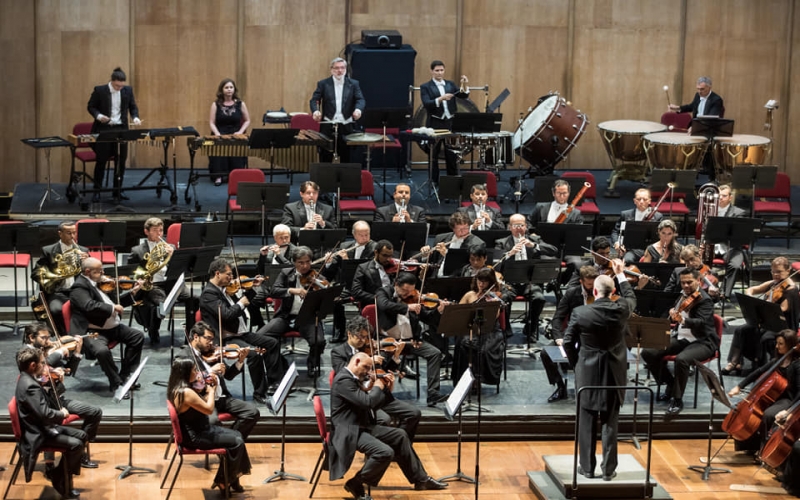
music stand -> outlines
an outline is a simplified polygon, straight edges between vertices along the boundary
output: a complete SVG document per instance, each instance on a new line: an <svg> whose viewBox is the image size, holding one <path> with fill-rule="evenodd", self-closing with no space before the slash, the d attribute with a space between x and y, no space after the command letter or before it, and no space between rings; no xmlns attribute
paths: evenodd
<svg viewBox="0 0 800 500"><path fill-rule="evenodd" d="M332 285L327 288L309 291L305 297L297 316L296 325L299 329L312 323L317 329L322 328L322 322L326 316L333 313L335 305L335 299L340 296L344 288L344 285ZM298 388L298 390L309 392L307 400L311 401L315 395L320 394L329 393L328 389L318 389L317 384L318 376L313 376L313 387L309 388ZM316 366L319 366L320 358L316 360Z"/></svg>
<svg viewBox="0 0 800 500"><path fill-rule="evenodd" d="M425 281L426 293L435 293L441 298L458 301L471 289L472 278L468 277L445 277L441 278L432 278Z"/></svg>
<svg viewBox="0 0 800 500"><path fill-rule="evenodd" d="M463 473L461 469L462 443L463 428L462 425L462 405L465 399L470 392L474 382L474 378L471 368L467 368L461 377L446 401L443 409L444 415L448 420L452 421L455 413L458 412L457 451L457 471L453 474L439 478L438 481L443 482L451 480L462 481L469 483L474 483L475 479Z"/></svg>
<svg viewBox="0 0 800 500"><path fill-rule="evenodd" d="M263 480L262 485L276 480L285 480L289 479L305 481L304 477L298 475L285 472L285 453L286 431L286 411L285 400L289 393L298 375L295 361L290 366L273 395L267 402L267 408L271 411L273 415L277 415L278 411L282 410L282 415L281 458L281 467L270 476Z"/></svg>
<svg viewBox="0 0 800 500"><path fill-rule="evenodd" d="M487 106L486 111L492 113L498 110L501 105L510 94L509 90L506 88Z"/></svg>
<svg viewBox="0 0 800 500"><path fill-rule="evenodd" d="M21 139L21 142L36 149L44 149L47 168L47 186L39 203L39 212L41 212L44 204L50 197L51 193L58 201L62 197L51 188L51 149L55 147L72 147L72 144L63 138L56 136L51 137ZM71 188L72 178L69 183L68 190ZM68 197L71 194L67 193ZM73 163L74 166L74 158Z"/></svg>
<svg viewBox="0 0 800 500"><path fill-rule="evenodd" d="M626 249L646 249L649 245L659 240L658 229L659 222L647 221L623 221L624 227L624 245Z"/></svg>
<svg viewBox="0 0 800 500"><path fill-rule="evenodd" d="M362 264L372 259L369 258L365 258L361 259L344 259L340 260L341 279L346 288L347 289L351 289L352 284L357 267Z"/></svg>
<svg viewBox="0 0 800 500"><path fill-rule="evenodd" d="M722 449L727 441L727 439L712 457L711 449L713 438L713 420L714 400L718 401L728 408L732 408L732 404L729 400L716 375L712 370L699 361L695 360L695 368L702 377L710 391L712 396L709 412L708 439L707 458L705 465L692 465L687 469L702 473L702 480L707 481L711 473L732 473L731 469L713 467L711 462Z"/></svg>
<svg viewBox="0 0 800 500"><path fill-rule="evenodd" d="M378 241L385 239L391 242L396 252L399 252L401 248L408 248L417 249L427 245L428 229L428 223L423 223L372 222L371 232L373 240Z"/></svg>
<svg viewBox="0 0 800 500"><path fill-rule="evenodd" d="M76 239L82 245L89 248L95 247L100 249L100 258L101 262L105 247L112 247L115 263L117 259L116 249L125 246L126 242L126 221L100 221L96 222L79 224Z"/></svg>
<svg viewBox="0 0 800 500"><path fill-rule="evenodd" d="M228 221L216 221L214 222L190 222L181 224L180 238L178 248L191 248L211 246L225 246L228 232Z"/></svg>
<svg viewBox="0 0 800 500"><path fill-rule="evenodd" d="M449 276L461 270L465 265L469 264L469 250L464 248L460 248L458 249L448 249L447 253L444 260L444 267L442 272L443 276Z"/></svg>
<svg viewBox="0 0 800 500"><path fill-rule="evenodd" d="M286 129L282 128L264 128L260 129L252 129L249 141L249 149L270 149L270 182L273 182L273 177L275 149L285 149L290 147L295 144L296 137L300 130L291 128Z"/></svg>
<svg viewBox="0 0 800 500"><path fill-rule="evenodd" d="M342 192L347 193L361 193L362 188L361 181L361 165L357 163L312 163L309 167L309 178L318 184L320 192L333 192L335 197L334 206L338 223L341 225L341 213L339 202Z"/></svg>
<svg viewBox="0 0 800 500"><path fill-rule="evenodd" d="M672 218L672 211L674 196L676 191L681 191L686 200L693 196L693 192L697 175L697 170L691 170L654 169L651 174L650 187L655 190L662 190L667 189L667 184L672 183L675 187L670 193L670 208L669 217ZM684 222L688 219L684 218Z"/></svg>
<svg viewBox="0 0 800 500"><path fill-rule="evenodd" d="M25 223L15 224L4 224L0 225L0 251L5 252L12 252L13 264L14 294L14 324L0 323L0 326L11 328L13 335L17 335L19 330L19 299L17 276L18 253L21 252L29 254L37 248L39 241L38 229ZM26 300L29 297L26 280Z"/></svg>
<svg viewBox="0 0 800 500"><path fill-rule="evenodd" d="M752 246L753 241L761 230L762 220L753 218L725 217L708 217L705 229L705 238L709 244L725 243L728 249L735 248L741 248L746 252L746 246Z"/></svg>
<svg viewBox="0 0 800 500"><path fill-rule="evenodd" d="M669 282L672 275L675 269L684 266L683 264L675 264L652 262L647 263L641 262L636 264L642 273L655 278L659 281L657 283L650 281L659 291L664 289Z"/></svg>
<svg viewBox="0 0 800 500"><path fill-rule="evenodd" d="M504 279L507 283L518 284L540 284L547 283L559 277L561 273L561 269L560 260L548 259L536 259L516 260L508 259L503 262L502 268ZM531 356L534 352L531 343L532 336L538 338L538 325L534 325L530 324L530 314L526 314L525 321L528 332L534 332L527 336L525 349L510 349L507 354L522 354ZM591 229L588 225L587 228Z"/></svg>
<svg viewBox="0 0 800 500"><path fill-rule="evenodd" d="M302 246L306 246L312 249L316 255L322 255L325 251L336 247L347 238L347 229L312 229L310 230L303 230L299 231L298 241L298 245Z"/></svg>
<svg viewBox="0 0 800 500"><path fill-rule="evenodd" d="M636 311L640 316L652 318L665 318L669 310L676 302L682 292L666 292L659 290L635 289L634 293L636 296L637 304Z"/></svg>
<svg viewBox="0 0 800 500"><path fill-rule="evenodd" d="M716 137L729 137L733 135L734 127L734 120L708 116L699 116L691 120L690 127L692 136L702 136L706 137L710 140Z"/></svg>
<svg viewBox="0 0 800 500"><path fill-rule="evenodd" d="M567 255L583 255L583 247L590 247L592 239L592 226L587 224L573 224L565 223L561 224L549 223L540 223L537 229L539 236L546 242L559 248L559 262L564 262ZM557 278L557 286L562 283L561 268L559 265L559 272Z"/></svg>
<svg viewBox="0 0 800 500"><path fill-rule="evenodd" d="M748 325L755 326L765 331L770 331L777 332L788 328L785 317L778 304L770 302L737 292L735 292L743 317Z"/></svg>
<svg viewBox="0 0 800 500"><path fill-rule="evenodd" d="M478 184L486 184L487 173L466 172L462 174L454 176L447 176L440 178L440 186L439 193L442 199L454 199L458 200L458 205L461 205L462 200L468 200L469 198L472 186Z"/></svg>
<svg viewBox="0 0 800 500"><path fill-rule="evenodd" d="M181 272L175 281L175 283L169 292L165 300L161 303L159 313L162 317L166 317L169 312L169 318L168 323L170 331L170 366L174 358L174 306L183 290L185 283L185 273ZM153 385L158 385L167 386L166 381L155 381ZM171 263L167 269L173 266Z"/></svg>
<svg viewBox="0 0 800 500"><path fill-rule="evenodd" d="M494 133L500 131L502 122L502 113L462 113L458 112L453 116L451 130L455 133L459 133L471 136L471 144L477 144L473 137L477 133ZM486 146L482 143L479 147L479 168L485 167L485 152ZM474 165L474 147L470 157L470 170Z"/></svg>
<svg viewBox="0 0 800 500"><path fill-rule="evenodd" d="M113 201L115 206L110 211L134 212L136 211L121 204L121 200L120 196L123 190L122 183L122 176L124 165L118 159L120 158L120 148L123 143L137 141L141 139L147 139L149 132L147 129L124 129L122 130L105 130L98 133L95 139L97 143L109 142L114 143L115 151L114 156L117 160L114 163L114 177L116 188L113 188ZM173 188L167 187L174 194Z"/></svg>
<svg viewBox="0 0 800 500"><path fill-rule="evenodd" d="M264 279L266 284L268 284L268 290L272 291L271 290L272 286L275 282L279 274L285 269L294 267L293 264L279 265L268 264L265 266Z"/></svg>
<svg viewBox="0 0 800 500"><path fill-rule="evenodd" d="M150 473L155 473L156 471L152 469L142 467L134 466L132 462L133 430L134 421L133 417L134 413L134 391L131 391L131 387L136 383L141 373L149 358L149 356L143 359L140 364L124 385L117 389L114 395L113 399L115 403L119 403L123 399L126 394L130 393L129 430L129 442L128 465L117 465L115 468L122 471L118 478L121 480L137 472Z"/></svg>
<svg viewBox="0 0 800 500"><path fill-rule="evenodd" d="M731 182L733 190L751 190L751 196L755 199L755 189L772 189L775 185L778 168L777 166L737 165L732 169ZM751 203L751 212L750 216L754 218L754 203Z"/></svg>
<svg viewBox="0 0 800 500"><path fill-rule="evenodd" d="M382 139L374 144L382 143L383 149L383 157L384 161L382 179L381 185L375 180L372 181L377 187L383 189L383 197L382 202L386 203L387 196L386 183L386 146L387 142L393 145L393 141L387 139L387 128L391 128L404 129L408 121L406 108L368 108L363 111L360 121L365 129L376 128L382 128ZM371 172L371 153L372 145L367 145L367 170Z"/></svg>
<svg viewBox="0 0 800 500"><path fill-rule="evenodd" d="M289 201L291 184L256 183L242 182L238 184L237 201L243 210L260 208L261 212L261 237L262 245L266 245L266 210L280 210Z"/></svg>
<svg viewBox="0 0 800 500"><path fill-rule="evenodd" d="M639 379L639 365L642 348L665 349L670 345L670 331L671 327L669 318L659 318L639 317L631 316L628 321L629 334L625 337L628 349L636 348L636 356L634 385L638 388L640 384ZM637 450L641 449L640 442L636 429L638 400L638 389L634 393L633 414L630 440ZM647 440L646 436L640 440Z"/></svg>

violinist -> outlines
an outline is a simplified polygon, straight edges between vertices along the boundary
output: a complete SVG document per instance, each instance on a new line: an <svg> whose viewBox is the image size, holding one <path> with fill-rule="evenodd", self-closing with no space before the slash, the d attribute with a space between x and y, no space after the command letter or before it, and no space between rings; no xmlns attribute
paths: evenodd
<svg viewBox="0 0 800 500"><path fill-rule="evenodd" d="M591 247L592 252L589 258L582 260L579 266L572 275L567 286L570 288L578 285L580 277L580 268L586 266L590 266L594 268L598 275L607 275L613 278L613 270L611 266L612 258L611 259L612 245L608 238L604 236L599 236L593 239Z"/></svg>
<svg viewBox="0 0 800 500"><path fill-rule="evenodd" d="M614 249L618 255L624 255L624 262L629 265L638 262L644 254L644 249L639 249L627 248L624 244L624 228L623 224L629 222L638 222L648 220L655 222L660 222L663 218L663 214L657 211L651 214L651 193L649 189L645 188L641 188L636 190L633 201L635 206L634 208L622 211L618 220L611 234L611 239Z"/></svg>
<svg viewBox="0 0 800 500"><path fill-rule="evenodd" d="M680 263L680 254L682 247L676 240L677 230L676 224L670 219L664 219L659 223L658 228L659 241L652 244L647 247L640 261L647 263L651 262L662 263L670 263L675 264Z"/></svg>
<svg viewBox="0 0 800 500"><path fill-rule="evenodd" d="M570 190L570 185L565 179L557 179L554 183L552 189L553 201L537 203L528 218L528 221L531 227L536 228L539 223L554 223L559 216L568 209ZM564 222L568 224L584 224L584 219L578 208L574 208L568 215Z"/></svg>
<svg viewBox="0 0 800 500"><path fill-rule="evenodd" d="M743 442L735 440L735 450L740 451L757 451L762 448L776 420L783 420L779 416L785 417L785 412L800 396L800 358L794 350L798 340L796 331L788 329L776 333L776 348L771 361L752 371L727 393L732 397L740 394L741 390L758 380L767 370L773 368L773 363L781 362L776 369L787 382L787 387L765 411L762 417L762 425L753 437ZM792 351L788 358L783 356Z"/></svg>
<svg viewBox="0 0 800 500"><path fill-rule="evenodd" d="M374 216L374 221L379 222L416 223L420 222L423 223L427 220L424 208L411 204L411 189L409 184L404 183L400 183L396 185L393 195L394 201L377 209Z"/></svg>
<svg viewBox="0 0 800 500"><path fill-rule="evenodd" d="M421 248L421 252L430 252L427 261L430 264L438 264L439 266L437 273L437 277L444 277L445 261L448 249L466 249L475 244L485 244L481 239L474 235L470 234L470 221L468 216L460 212L456 212L449 217L449 226L452 231L447 233L440 234L436 236L433 247L426 245Z"/></svg>
<svg viewBox="0 0 800 500"><path fill-rule="evenodd" d="M669 312L670 316L676 323L676 327L673 331L670 345L665 349L642 349L641 356L656 381L666 386L665 392L656 396L659 402L670 402L665 414L669 418L677 416L683 408L682 398L688 379L690 367L694 365L694 361L707 359L712 356L718 347L718 336L714 327L713 312L713 302L707 293L700 288L698 271L685 267L680 273L680 282L682 293L675 305ZM663 358L668 355L676 355L674 366L674 377L665 365Z"/></svg>
<svg viewBox="0 0 800 500"><path fill-rule="evenodd" d="M183 348L185 358L194 359L201 372L201 377L210 381L210 386L205 388L214 394L214 407L218 413L230 413L237 417L232 429L239 431L244 439L248 437L260 417L260 412L255 404L233 398L226 385L226 380L232 380L243 371L243 366L245 361L251 353L247 347L240 349L235 361L231 364L227 364L219 354L219 346L214 345L217 337L211 326L204 321L200 321L193 326L188 335L189 344Z"/></svg>
<svg viewBox="0 0 800 500"><path fill-rule="evenodd" d="M337 372L331 387L331 442L329 460L331 481L341 479L350 468L358 450L365 454L364 464L358 472L344 484L344 489L356 499L366 498L364 484L376 487L392 461L396 461L408 481L414 484L414 490L438 490L448 488L448 483L436 481L427 474L412 446L410 439L404 430L380 425L375 418L375 410L379 409L391 394L389 387L393 379L391 373L385 378L377 378L369 391L363 389L363 382L369 379L373 366L373 359L365 353L358 353L351 357L346 367Z"/></svg>
<svg viewBox="0 0 800 500"><path fill-rule="evenodd" d="M280 341L266 334L266 327L262 327L255 333L250 331L245 320L245 308L249 305L251 293L244 294L241 298L229 296L227 289L233 281L233 272L228 261L222 258L216 258L209 267L209 281L201 293L200 308L202 320L215 331L218 339L222 337L223 343L235 339L240 339L250 345L263 349L263 355L252 352L247 359L248 368L254 388L254 400L260 403L265 403L268 390L277 386L288 368L288 363L280 352ZM220 322L222 326L222 333L218 332ZM257 280L253 286L259 286Z"/></svg>
<svg viewBox="0 0 800 500"><path fill-rule="evenodd" d="M476 184L471 187L470 196L473 205L459 208L458 211L466 214L471 222L470 230L503 230L505 228L500 218L500 210L486 205L488 198L487 184Z"/></svg>
<svg viewBox="0 0 800 500"><path fill-rule="evenodd" d="M336 229L335 214L333 207L324 203L318 203L319 187L317 183L313 181L304 181L300 187L300 200L284 205L281 223L291 228L296 235L300 230L319 229Z"/></svg>
<svg viewBox="0 0 800 500"><path fill-rule="evenodd" d="M472 365L481 367L479 373L475 369L476 387L480 384L498 385L502 377L503 359L505 344L499 314L495 321L495 326L490 334L480 336L471 340L466 336L457 337L453 355L452 380L459 380L464 371L469 367L470 351L472 351ZM502 289L494 271L489 268L482 268L472 279L470 290L460 300L459 304L469 304L477 302L502 302ZM481 357L479 363L476 355Z"/></svg>
<svg viewBox="0 0 800 500"><path fill-rule="evenodd" d="M796 329L798 325L798 315L800 311L800 298L795 283L790 279L791 265L787 258L782 256L774 259L771 263L772 280L763 283L746 289L745 295L760 297L767 301L779 304L789 328ZM735 328L728 357L728 363L722 370L722 374L741 374L744 358L751 359L755 368L766 362L767 353L774 351L776 332L766 331L756 325L745 324Z"/></svg>
<svg viewBox="0 0 800 500"><path fill-rule="evenodd" d="M399 340L412 340L412 345L404 347L404 352L409 352L425 359L427 367L427 404L432 407L446 400L448 396L440 394L440 368L442 360L442 352L426 340L422 339L421 322L431 325L436 325L447 302L441 301L436 308L431 309L424 307L420 302L409 300L416 292L417 277L407 272L400 272L393 286L379 288L376 293L378 324L381 333Z"/></svg>
<svg viewBox="0 0 800 500"><path fill-rule="evenodd" d="M347 342L338 345L331 349L331 364L333 372L338 373L346 367L353 356L362 351L365 346L375 337L370 336L370 326L367 320L359 315L350 319L347 324ZM385 400L377 412L376 419L383 425L389 425L393 418L399 423L398 427L406 432L409 438L413 442L421 416L421 411L410 403L396 399L388 392ZM374 353L373 358L374 365L387 369L387 365L399 366L401 362L394 354L387 360L382 354Z"/></svg>
<svg viewBox="0 0 800 500"><path fill-rule="evenodd" d="M389 287L394 279L394 273L389 272L390 268L397 263L393 258L393 246L391 242L387 240L381 240L376 243L374 253L374 258L367 262L360 264L357 268L353 279L352 288L352 292L353 298L363 306L374 302L375 294L380 287Z"/></svg>
<svg viewBox="0 0 800 500"><path fill-rule="evenodd" d="M89 357L97 360L108 379L112 395L125 381L139 365L144 338L144 333L121 322L121 315L125 306L130 306L136 301L141 284L137 283L131 290L120 295L117 304L97 287L103 276L103 267L100 260L90 257L82 262L82 274L76 278L70 292L71 311L72 311L70 331L74 334L82 334L91 329L99 334L96 338L84 338L84 351ZM117 342L124 345L124 356L118 371L111 352L107 345L111 342ZM132 388L137 390L140 384L136 382Z"/></svg>
<svg viewBox="0 0 800 500"><path fill-rule="evenodd" d="M281 271L273 285L270 296L275 299L281 299L281 306L275 313L272 320L263 328L266 334L280 343L282 335L291 330L297 330L309 344L309 351L307 362L308 376L313 377L318 376L320 371L320 359L326 345L323 325L310 322L299 324L297 320L303 301L310 289L309 285L303 284L307 281L312 284L315 273L310 264L314 253L307 246L298 246L292 256L294 266Z"/></svg>
<svg viewBox="0 0 800 500"><path fill-rule="evenodd" d="M26 326L24 332L26 346L40 350L47 355L45 360L49 370L58 370L61 376L56 380L42 384L49 407L57 411L65 409L71 414L79 415L83 422L81 428L86 434L88 442L94 442L103 413L101 408L96 406L69 398L65 396L66 389L63 382L63 377L67 369L73 376L81 359L80 351L82 346L79 336L77 340L78 346L72 352L66 347L56 347L51 341L51 331L45 323L35 322ZM80 459L81 468L97 468L98 464L90 459L89 453L85 450Z"/></svg>
<svg viewBox="0 0 800 500"><path fill-rule="evenodd" d="M700 287L706 291L714 300L720 297L719 280L710 268L702 262L700 249L695 245L690 244L683 247L680 253L680 258L685 267L694 270L698 271L699 275ZM679 267L674 269L667 284L664 289L665 292L674 292L679 291L680 285L680 272L684 267Z"/></svg>
<svg viewBox="0 0 800 500"><path fill-rule="evenodd" d="M598 274L597 269L593 266L587 265L579 268L579 282L577 286L569 286L561 299L557 304L556 310L550 324L551 345L562 346L564 333L572 311L579 306L590 304L594 302L593 287ZM567 395L566 383L560 372L558 367L546 351L542 350L539 355L548 378L549 383L556 386L556 390L548 399L548 403L566 399Z"/></svg>
<svg viewBox="0 0 800 500"><path fill-rule="evenodd" d="M256 274L262 276L267 276L267 266L286 266L291 264L291 256L295 248L291 241L291 229L287 226L283 224L276 224L273 228L273 234L274 244L263 246L259 252L259 256L256 266ZM250 317L251 326L257 329L259 329L265 325L264 319L260 310L267 306L266 301L268 297L271 284L266 279L260 286L255 287L256 295L247 307Z"/></svg>
<svg viewBox="0 0 800 500"><path fill-rule="evenodd" d="M482 244L478 245L473 245L469 247L469 263L462 267L462 269L458 272L458 276L463 277L473 277L481 270L486 267L486 263L488 256L487 250L485 245Z"/></svg>

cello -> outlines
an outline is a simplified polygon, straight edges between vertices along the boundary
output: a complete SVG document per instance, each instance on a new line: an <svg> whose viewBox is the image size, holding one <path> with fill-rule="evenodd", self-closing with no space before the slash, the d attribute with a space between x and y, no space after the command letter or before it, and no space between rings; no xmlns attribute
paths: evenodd
<svg viewBox="0 0 800 500"><path fill-rule="evenodd" d="M758 454L762 462L771 467L777 469L782 465L791 453L794 444L800 437L800 401L798 401L787 410L788 414L784 422L773 429L764 445Z"/></svg>

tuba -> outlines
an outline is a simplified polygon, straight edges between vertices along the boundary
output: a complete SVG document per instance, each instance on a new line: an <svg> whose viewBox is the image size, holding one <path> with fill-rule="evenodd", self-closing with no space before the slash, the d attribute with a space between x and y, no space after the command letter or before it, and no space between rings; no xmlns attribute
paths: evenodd
<svg viewBox="0 0 800 500"><path fill-rule="evenodd" d="M78 275L81 271L81 251L77 248L72 248L66 252L55 255L56 266L52 271L44 266L40 267L35 275L35 279L46 293L52 293L60 282Z"/></svg>
<svg viewBox="0 0 800 500"><path fill-rule="evenodd" d="M167 265L171 257L172 253L168 250L170 245L162 240L157 243L152 250L144 255L144 268L139 267L134 271L133 278L137 280L144 280L141 289L145 291L150 291L153 286L153 279L154 275Z"/></svg>
<svg viewBox="0 0 800 500"><path fill-rule="evenodd" d="M701 258L703 262L710 265L713 260L714 252L714 245L706 241L705 236L706 226L709 218L717 216L719 208L719 189L717 185L713 183L706 183L698 190L698 210L696 226L696 237L700 242L699 246L701 254Z"/></svg>

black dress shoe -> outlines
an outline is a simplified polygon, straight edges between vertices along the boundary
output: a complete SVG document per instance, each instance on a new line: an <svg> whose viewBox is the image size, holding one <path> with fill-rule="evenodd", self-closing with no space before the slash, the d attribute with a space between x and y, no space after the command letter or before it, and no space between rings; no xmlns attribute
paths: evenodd
<svg viewBox="0 0 800 500"><path fill-rule="evenodd" d="M567 393L566 388L562 386L563 387L558 387L554 393L547 399L548 403L550 403L561 400L566 399L567 395Z"/></svg>
<svg viewBox="0 0 800 500"><path fill-rule="evenodd" d="M446 401L449 397L449 395L444 395L439 392L428 395L427 402L428 407L435 407L439 403Z"/></svg>
<svg viewBox="0 0 800 500"><path fill-rule="evenodd" d="M591 479L595 477L593 472L585 472L579 464L577 473L581 475L589 479Z"/></svg>
<svg viewBox="0 0 800 500"><path fill-rule="evenodd" d="M80 493L77 489L73 489L68 492L62 494L62 498L65 499L79 499L80 497Z"/></svg>
<svg viewBox="0 0 800 500"><path fill-rule="evenodd" d="M656 400L659 402L666 402L671 401L671 397L668 391L663 393L659 393L657 396Z"/></svg>
<svg viewBox="0 0 800 500"><path fill-rule="evenodd" d="M266 405L267 401L266 397L260 394L255 394L254 392L253 396L253 400L258 403L261 404Z"/></svg>
<svg viewBox="0 0 800 500"><path fill-rule="evenodd" d="M229 487L231 492L242 493L245 491L243 486L240 483L239 479L238 478L232 482L231 483Z"/></svg>
<svg viewBox="0 0 800 500"><path fill-rule="evenodd" d="M418 377L418 373L411 368L410 366L406 365L404 365L401 369L400 371L404 373L404 378L406 378L410 380L416 380Z"/></svg>
<svg viewBox="0 0 800 500"><path fill-rule="evenodd" d="M449 487L448 483L436 480L429 476L425 481L421 482L415 483L414 489L418 491L421 490L440 490L445 489Z"/></svg>
<svg viewBox="0 0 800 500"><path fill-rule="evenodd" d="M100 194L99 193L95 193L92 197L92 202L95 203L99 203L101 200Z"/></svg>
<svg viewBox="0 0 800 500"><path fill-rule="evenodd" d="M604 474L602 478L604 482L605 481L610 481L615 477L617 476L616 470L610 474Z"/></svg>
<svg viewBox="0 0 800 500"><path fill-rule="evenodd" d="M80 464L82 468L88 468L93 469L98 468L98 464L95 462L90 460L90 457L85 453L84 453L81 458Z"/></svg>
<svg viewBox="0 0 800 500"><path fill-rule="evenodd" d="M362 498L365 494L365 490L362 482L361 481L360 476L356 475L344 484L344 489L354 497L352 498L358 499Z"/></svg>
<svg viewBox="0 0 800 500"><path fill-rule="evenodd" d="M672 398L670 401L669 406L665 413L665 417L674 417L678 415L682 410L684 406L682 400L678 398Z"/></svg>

